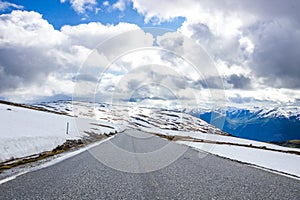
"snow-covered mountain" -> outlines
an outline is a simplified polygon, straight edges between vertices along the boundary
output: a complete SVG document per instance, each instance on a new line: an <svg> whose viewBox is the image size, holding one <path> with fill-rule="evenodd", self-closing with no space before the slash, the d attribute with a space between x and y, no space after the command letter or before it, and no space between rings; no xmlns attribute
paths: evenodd
<svg viewBox="0 0 300 200"><path fill-rule="evenodd" d="M193 131L210 134L229 135L200 119L187 114L174 111L136 107L132 106L118 106L106 104L68 101L61 101L31 105L21 105L2 101L0 104L0 129L0 162L15 158L18 158L40 153L44 151L49 151L69 140L75 140L80 139L94 135L100 135L118 132L131 128L147 130L153 132L163 130Z"/></svg>
<svg viewBox="0 0 300 200"><path fill-rule="evenodd" d="M174 141L200 150L202 155L207 152L223 157L239 161L294 176L300 177L299 164L299 150L251 140L247 140L229 136L224 132L200 119L187 114L176 111L130 106L113 105L98 103L89 103L66 101L57 101L57 102L34 104L36 105L18 105L7 102L0 102L0 109L1 128L0 137L0 162L8 161L13 158L20 158L35 155L45 151L49 151L68 140L76 140L88 137L92 134L105 138L103 134L114 132L120 132L128 128L142 129L165 138L171 139ZM261 119L269 119L270 116L276 116L276 119L280 119L279 115L274 115L266 111L257 112L233 109L227 111L229 117L250 120L254 118L259 119L255 115L251 118L249 113L265 113ZM200 114L204 116L210 111L206 110Z"/></svg>
<svg viewBox="0 0 300 200"><path fill-rule="evenodd" d="M209 123L213 118L222 117L224 121L222 130L231 134L232 135L243 138L261 141L272 142L277 142L298 139L300 139L300 109L297 107L284 107L270 108L266 109L258 107L250 108L245 108L227 107L225 108L219 108L214 110L206 109L194 109L187 112L192 115L200 118Z"/></svg>
<svg viewBox="0 0 300 200"><path fill-rule="evenodd" d="M120 126L128 128L138 128L155 130L156 129L168 130L189 131L200 131L198 132L217 134L224 135L228 135L228 134L213 126L200 119L189 114L176 111L153 108L141 107L137 107L133 105L112 105L104 103L76 102L74 101L58 101L54 102L41 103L32 105L33 106L49 110L54 111L65 113L69 115L74 116L81 118L87 118L106 122L114 124L117 126Z"/></svg>

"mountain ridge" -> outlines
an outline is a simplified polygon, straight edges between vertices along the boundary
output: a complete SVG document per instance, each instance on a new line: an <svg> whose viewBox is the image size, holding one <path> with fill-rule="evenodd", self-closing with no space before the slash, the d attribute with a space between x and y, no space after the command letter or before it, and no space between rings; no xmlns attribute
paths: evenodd
<svg viewBox="0 0 300 200"><path fill-rule="evenodd" d="M300 140L300 111L298 107L284 107L266 108L266 109L258 107L250 108L245 108L227 107L225 108L220 108L212 110L208 109L194 109L187 112L192 115L201 119L209 123L214 118L218 117L222 117L224 121L223 127L221 129L224 131L229 133L234 136L249 139L266 142L282 142L292 140Z"/></svg>

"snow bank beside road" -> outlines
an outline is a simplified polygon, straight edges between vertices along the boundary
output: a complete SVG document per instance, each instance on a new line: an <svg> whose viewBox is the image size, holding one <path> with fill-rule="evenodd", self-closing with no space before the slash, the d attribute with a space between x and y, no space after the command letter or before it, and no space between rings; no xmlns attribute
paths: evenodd
<svg viewBox="0 0 300 200"><path fill-rule="evenodd" d="M196 149L223 157L242 162L251 164L279 172L281 172L299 177L300 179L300 155L293 154L268 150L265 149L253 148L252 147L265 147L271 149L277 150L288 151L300 152L300 149L283 147L267 143L244 139L228 136L208 134L197 132L168 131L162 130L158 132L165 135L189 137L197 139L201 139L205 141L221 142L225 144L217 144L201 142L185 141L176 141L179 143L187 145ZM253 145L251 147L237 146L239 145ZM225 143L231 143L236 145L229 145Z"/></svg>
<svg viewBox="0 0 300 200"><path fill-rule="evenodd" d="M300 149L294 148L290 148L272 144L268 143L251 140L239 138L238 137L221 135L214 134L210 134L199 132L186 132L182 131L164 130L154 130L153 128L153 132L158 132L165 135L176 136L174 135L187 136L197 139L210 140L210 141L221 142L232 143L244 145L249 145L261 147L265 147L273 149L288 151L291 150L300 152ZM151 129L145 129L143 130L151 132Z"/></svg>
<svg viewBox="0 0 300 200"><path fill-rule="evenodd" d="M24 108L0 104L0 162L13 158L22 157L42 152L47 150L51 150L64 142L68 139L78 138L80 136L75 128L74 119L71 117L38 111ZM69 127L68 134L66 134L67 124L69 122Z"/></svg>
<svg viewBox="0 0 300 200"><path fill-rule="evenodd" d="M201 150L223 157L251 164L279 172L283 172L288 174L297 176L299 179L300 175L300 156L292 154L277 152L267 150L250 148L238 146L226 145L220 145L204 143L190 142L183 141L179 141L179 143L188 145L197 149Z"/></svg>
<svg viewBox="0 0 300 200"><path fill-rule="evenodd" d="M62 144L69 139L78 139L83 136L87 136L86 132L90 132L98 134L109 133L120 129L106 122L101 122L90 119L84 119L34 110L10 105L0 104L0 162L8 160L12 158L19 158L51 150ZM68 132L67 129L67 123L68 127Z"/></svg>

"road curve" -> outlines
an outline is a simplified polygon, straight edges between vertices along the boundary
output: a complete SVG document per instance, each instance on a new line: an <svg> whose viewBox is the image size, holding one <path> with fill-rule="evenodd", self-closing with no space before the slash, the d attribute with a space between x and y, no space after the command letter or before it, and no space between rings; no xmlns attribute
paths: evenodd
<svg viewBox="0 0 300 200"><path fill-rule="evenodd" d="M265 171L212 155L204 155L192 149L145 133L130 130L118 135L109 141L101 144L89 150L51 166L19 176L15 179L0 185L0 199L125 199L300 199L300 181ZM154 164L161 165L157 170ZM162 162L166 159L170 159L166 162ZM170 155L166 151L171 151Z"/></svg>

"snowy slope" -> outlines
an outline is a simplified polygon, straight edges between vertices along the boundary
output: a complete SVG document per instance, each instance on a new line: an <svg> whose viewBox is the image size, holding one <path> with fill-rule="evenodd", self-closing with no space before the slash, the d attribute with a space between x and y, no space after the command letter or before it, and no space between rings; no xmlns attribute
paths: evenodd
<svg viewBox="0 0 300 200"><path fill-rule="evenodd" d="M89 132L93 131L99 134L113 132L120 129L116 128L113 130L106 127L101 127L99 130L99 121L81 119L68 116L39 111L25 108L2 104L0 104L0 162L8 160L12 158L18 158L31 155L50 150L63 143L68 139L78 139L85 135L85 131ZM105 122L101 122L100 125L112 125ZM68 135L67 132L67 122L69 124Z"/></svg>
<svg viewBox="0 0 300 200"><path fill-rule="evenodd" d="M90 133L100 134L114 132L119 132L127 128L153 128L169 130L197 131L218 134L226 134L201 120L186 114L170 111L156 109L140 108L129 106L113 106L106 104L96 104L83 102L59 101L57 102L37 104L36 107L43 108L47 110L69 114L71 116L62 115L25 108L12 105L0 104L0 162L8 160L12 158L18 158L27 156L50 150L63 143L68 139L78 139ZM68 135L67 132L67 122L69 125Z"/></svg>
<svg viewBox="0 0 300 200"><path fill-rule="evenodd" d="M11 106L0 104L1 133L0 148L0 161L15 157L21 157L26 156L44 151L55 148L58 144L62 144L66 139L73 138L78 136L75 131L74 126L73 119L70 117L37 111L19 107ZM67 136L66 131L67 122L71 123L70 124L70 134Z"/></svg>
<svg viewBox="0 0 300 200"><path fill-rule="evenodd" d="M194 117L188 114L175 111L150 108L146 108L133 106L115 105L111 105L103 103L75 102L67 101L60 101L56 102L35 104L34 106L43 108L55 111L65 112L73 116L103 121L117 125L122 127L133 128L154 128L168 130L195 131L203 132L207 133L227 135L228 134L224 132L196 117Z"/></svg>
<svg viewBox="0 0 300 200"><path fill-rule="evenodd" d="M120 131L131 128L140 129L145 131L169 135L188 136L197 139L208 141L227 143L232 143L236 145L177 140L177 142L193 147L197 149L228 158L248 163L300 177L299 164L300 166L300 156L292 153L282 152L277 151L287 151L300 152L300 149L293 149L256 141L232 137L200 119L187 114L175 111L129 106L112 105L99 103L76 102L65 101L35 104L34 106L45 109L69 114L71 116L61 115L18 107L0 104L1 133L0 134L0 162L15 157L22 157L53 149L54 148L68 139L73 139L85 136L87 132L92 132L98 134ZM270 150L241 146L238 145L250 145L258 147L264 147L274 150ZM66 124L69 123L69 133L66 135ZM270 114L265 112L266 116Z"/></svg>
<svg viewBox="0 0 300 200"><path fill-rule="evenodd" d="M193 138L226 143L231 143L245 145L251 145L257 147L264 147L271 149L285 151L293 151L300 152L300 149L288 148L257 141L238 138L234 137L226 136L225 133L203 121L196 117L175 111L170 111L155 109L141 108L126 106L113 106L106 104L98 104L74 102L60 102L54 102L50 104L44 104L37 105L47 108L51 107L54 110L67 112L70 114L88 118L90 117L125 126L131 128L138 128L145 131L169 135L189 136ZM233 145L204 143L185 141L177 141L181 143L188 145L197 149L228 158L255 165L269 169L293 175L300 177L300 170L298 166L300 165L300 156L298 155L261 149ZM255 109L248 111L232 108L227 111L233 116L247 116L248 113L253 113L260 114L258 118L267 119L271 116L281 118L288 117L297 117L298 110L294 109L292 113L282 109L278 112L273 109L267 110Z"/></svg>

